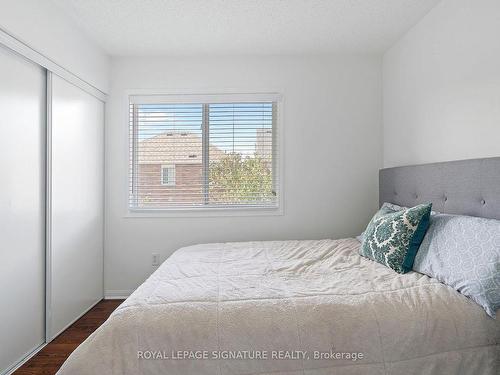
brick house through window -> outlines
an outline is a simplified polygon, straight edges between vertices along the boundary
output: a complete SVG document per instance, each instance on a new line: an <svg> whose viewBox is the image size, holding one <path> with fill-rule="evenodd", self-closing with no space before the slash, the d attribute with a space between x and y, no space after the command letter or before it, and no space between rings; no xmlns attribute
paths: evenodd
<svg viewBox="0 0 500 375"><path fill-rule="evenodd" d="M199 204L203 203L202 164L202 141L201 134L190 132L165 132L156 136L138 141L138 167L138 179L136 188L138 200L142 206L154 205L159 202L172 202L190 204ZM226 154L215 146L210 144L210 159L215 162Z"/></svg>

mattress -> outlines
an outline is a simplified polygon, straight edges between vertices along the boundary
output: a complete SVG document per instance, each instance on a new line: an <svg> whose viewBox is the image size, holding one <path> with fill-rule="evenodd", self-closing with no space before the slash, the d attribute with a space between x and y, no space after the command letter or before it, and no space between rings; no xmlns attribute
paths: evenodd
<svg viewBox="0 0 500 375"><path fill-rule="evenodd" d="M96 374L190 374L260 374L286 375L297 374L318 375L327 374L499 374L500 326L498 321L488 317L481 307L450 288L424 275L413 272L402 275L358 255L359 242L355 239L288 241L205 244L181 248L165 261L69 358L59 371L59 375Z"/></svg>

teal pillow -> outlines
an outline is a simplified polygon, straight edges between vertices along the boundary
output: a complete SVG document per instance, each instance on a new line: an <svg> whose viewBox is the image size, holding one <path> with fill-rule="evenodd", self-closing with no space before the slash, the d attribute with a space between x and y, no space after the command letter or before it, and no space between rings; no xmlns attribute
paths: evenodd
<svg viewBox="0 0 500 375"><path fill-rule="evenodd" d="M405 273L411 270L418 249L429 226L429 222L432 204L422 204L417 206L399 211L395 211L388 207L382 207L374 216L368 225L364 233L364 237L360 249L360 255L364 256L393 269L399 273Z"/></svg>

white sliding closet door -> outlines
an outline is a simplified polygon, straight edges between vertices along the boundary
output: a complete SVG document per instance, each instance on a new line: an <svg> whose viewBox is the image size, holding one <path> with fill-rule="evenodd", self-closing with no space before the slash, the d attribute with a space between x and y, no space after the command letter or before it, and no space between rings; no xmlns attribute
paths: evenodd
<svg viewBox="0 0 500 375"><path fill-rule="evenodd" d="M27 355L44 343L45 333L45 167L46 73L44 69L22 58L10 51L0 47L0 296L0 373L10 368Z"/></svg>
<svg viewBox="0 0 500 375"><path fill-rule="evenodd" d="M49 226L48 273L48 302L47 336L48 340L52 339L103 297L103 180L104 158L103 151L104 121L104 103L77 87L57 76L50 73L52 104L50 114L52 119L50 143L50 156L51 160L48 226Z"/></svg>

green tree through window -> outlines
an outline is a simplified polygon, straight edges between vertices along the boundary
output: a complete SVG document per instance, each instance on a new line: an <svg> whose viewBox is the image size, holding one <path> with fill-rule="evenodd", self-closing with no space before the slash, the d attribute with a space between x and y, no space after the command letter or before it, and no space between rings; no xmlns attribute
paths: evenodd
<svg viewBox="0 0 500 375"><path fill-rule="evenodd" d="M251 157L243 157L238 153L231 153L216 161L209 164L209 198L211 202L224 203L232 203L232 204L253 202L257 204L269 201L274 197L273 189L271 168L268 161L257 156Z"/></svg>

